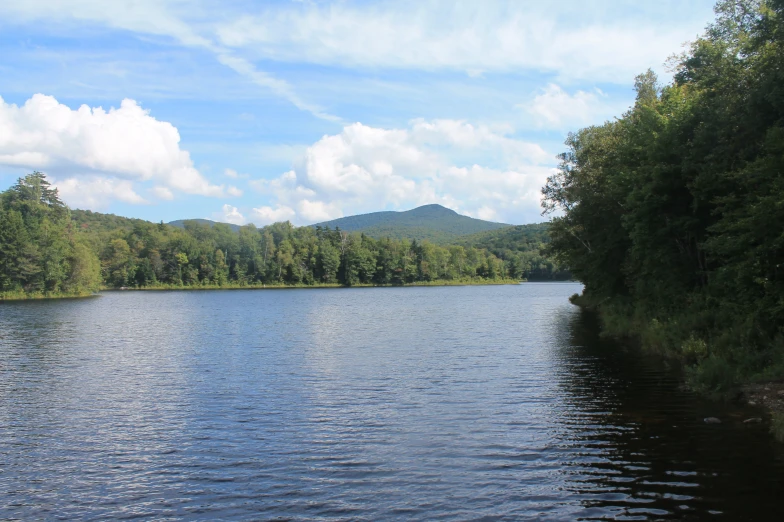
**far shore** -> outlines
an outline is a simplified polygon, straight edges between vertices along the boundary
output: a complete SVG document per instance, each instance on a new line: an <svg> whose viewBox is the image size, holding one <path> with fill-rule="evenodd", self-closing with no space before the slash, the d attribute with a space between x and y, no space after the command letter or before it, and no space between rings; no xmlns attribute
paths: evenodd
<svg viewBox="0 0 784 522"><path fill-rule="evenodd" d="M355 288L381 288L435 286L467 286L490 285L516 285L526 281L512 279L497 280L461 280L406 283L402 285L388 284L364 284L346 285L326 283L289 285L285 284L252 284L240 285L236 284L216 285L199 285L189 286L161 285L141 287L104 288L100 291L175 291L184 290L188 291L195 290L255 290L288 289Z"/></svg>
<svg viewBox="0 0 784 522"><path fill-rule="evenodd" d="M386 284L358 284L349 286L338 284L330 284L324 283L308 285L304 284L295 285L275 284L252 284L240 285L236 284L218 285L200 285L196 286L178 285L161 285L141 287L101 288L98 292L64 293L48 293L38 292L34 293L14 292L0 293L0 302L6 302L32 300L67 299L83 298L99 296L100 292L143 291L194 291L217 290L260 290L285 289L347 288L402 287L447 286L516 285L528 281L511 279L486 280L453 280L407 283L402 285ZM548 281L532 281L536 282L550 282Z"/></svg>

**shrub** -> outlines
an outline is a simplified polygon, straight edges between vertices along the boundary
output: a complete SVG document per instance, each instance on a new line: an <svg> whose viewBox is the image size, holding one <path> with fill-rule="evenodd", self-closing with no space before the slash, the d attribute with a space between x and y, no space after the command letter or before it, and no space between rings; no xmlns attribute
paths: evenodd
<svg viewBox="0 0 784 522"><path fill-rule="evenodd" d="M712 354L698 363L692 366L687 369L687 379L691 387L698 392L713 396L726 398L734 389L736 385L736 373L734 367L725 359Z"/></svg>

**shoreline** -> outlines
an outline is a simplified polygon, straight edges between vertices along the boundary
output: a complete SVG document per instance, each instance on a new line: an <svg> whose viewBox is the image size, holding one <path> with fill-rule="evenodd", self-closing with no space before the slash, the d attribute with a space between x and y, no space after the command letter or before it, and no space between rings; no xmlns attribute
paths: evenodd
<svg viewBox="0 0 784 522"><path fill-rule="evenodd" d="M466 281L468 280L454 281L419 282L400 285L390 284L365 284L347 285L324 283L309 285L305 284L289 285L284 284L240 285L222 285L176 286L172 285L139 287L107 288L103 288L99 291L196 291L219 290L264 290L287 289L296 289L375 288L394 288L430 286L434 287L451 286L479 286L502 285L517 285L524 281L506 279L500 280Z"/></svg>
<svg viewBox="0 0 784 522"><path fill-rule="evenodd" d="M63 293L44 293L38 292L29 294L24 292L18 293L0 293L0 303L7 302L32 301L67 299L81 299L93 297L97 297L100 290L93 292Z"/></svg>
<svg viewBox="0 0 784 522"><path fill-rule="evenodd" d="M126 287L116 288L102 287L97 292L81 293L55 293L49 294L40 292L28 294L19 292L0 294L0 303L9 302L66 299L77 299L101 296L100 292L163 291L198 291L221 290L264 290L287 289L382 288L462 286L516 285L528 281L519 281L515 279L504 279L502 280L463 280L407 283L402 285L386 284L368 284L346 285L325 283L310 285L303 284L295 285L282 284L278 285L257 284L249 285L217 285L181 286L168 285L141 287Z"/></svg>
<svg viewBox="0 0 784 522"><path fill-rule="evenodd" d="M642 331L630 328L631 322L618 329L619 323L613 321L613 314L602 306L604 303L594 304L586 301L583 296L577 294L570 299L571 303L584 311L595 314L598 318L602 335L626 345L630 345L639 350L653 354L680 366L681 379L684 387L696 395L717 402L733 402L745 407L764 410L767 417L764 422L769 424L771 434L779 443L784 443L784 381L766 378L761 375L742 377L736 375L735 381L722 390L708 389L694 381L693 373L698 364L690 364L688 360L681 355L665 347L653 345L646 342ZM756 414L758 410L743 422L763 422ZM614 324L605 325L607 320Z"/></svg>

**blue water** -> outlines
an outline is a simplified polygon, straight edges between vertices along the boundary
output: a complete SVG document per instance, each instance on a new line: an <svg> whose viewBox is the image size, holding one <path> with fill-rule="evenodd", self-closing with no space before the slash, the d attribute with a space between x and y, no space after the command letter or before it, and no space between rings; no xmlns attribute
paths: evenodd
<svg viewBox="0 0 784 522"><path fill-rule="evenodd" d="M784 490L784 450L769 437L766 424L746 425L741 420L755 412L700 400L679 387L678 375L660 362L598 338L594 321L567 302L581 287L572 283L510 286L175 292L111 292L89 299L0 304L0 519L311 520L548 520L611 519L770 520L782 513L779 497ZM720 416L722 425L705 425L703 417Z"/></svg>

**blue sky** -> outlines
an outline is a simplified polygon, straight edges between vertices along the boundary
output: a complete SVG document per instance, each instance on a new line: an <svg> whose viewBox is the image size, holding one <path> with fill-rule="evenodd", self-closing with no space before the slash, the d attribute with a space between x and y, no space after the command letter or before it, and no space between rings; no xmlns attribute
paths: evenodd
<svg viewBox="0 0 784 522"><path fill-rule="evenodd" d="M28 0L0 4L0 190L31 170L46 171L70 206L158 221L199 217L244 224L288 220L300 225L348 215L381 210L405 210L426 203L440 203L467 215L516 224L540 221L539 188L556 164L566 133L619 115L631 104L633 77L651 67L666 81L665 60L695 38L713 18L712 1L655 2L399 1L389 2L136 0L132 1Z"/></svg>

